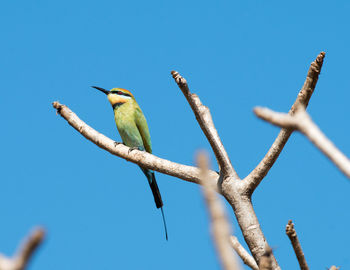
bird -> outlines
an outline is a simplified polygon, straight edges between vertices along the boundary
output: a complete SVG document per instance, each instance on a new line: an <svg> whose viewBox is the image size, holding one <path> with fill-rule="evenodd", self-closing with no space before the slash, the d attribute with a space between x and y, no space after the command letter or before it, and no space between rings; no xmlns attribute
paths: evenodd
<svg viewBox="0 0 350 270"><path fill-rule="evenodd" d="M106 94L109 101L112 106L114 113L115 122L124 145L130 147L130 151L135 149L152 153L152 148L149 130L146 119L142 111L131 92L122 88L114 88L109 91L103 88L95 86L92 87ZM166 223L163 208L163 201L156 180L154 171L140 166L141 170L147 178L150 187L155 201L156 207L161 209L162 216L166 239L168 241L168 235Z"/></svg>

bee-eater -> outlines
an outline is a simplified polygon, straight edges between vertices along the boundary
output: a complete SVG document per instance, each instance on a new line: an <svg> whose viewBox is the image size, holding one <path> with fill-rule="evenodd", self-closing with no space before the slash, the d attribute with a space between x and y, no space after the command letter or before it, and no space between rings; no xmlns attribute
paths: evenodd
<svg viewBox="0 0 350 270"><path fill-rule="evenodd" d="M136 149L150 153L152 153L151 141L148 126L145 117L131 92L125 89L119 88L114 88L109 91L99 87L93 86L92 87L106 94L109 101L113 108L116 125L123 142L126 146L130 146L131 150ZM149 184L152 191L156 207L161 209L165 231L167 241L168 239L167 229L163 209L163 204L160 192L156 181L154 171L141 167L140 167L147 178Z"/></svg>

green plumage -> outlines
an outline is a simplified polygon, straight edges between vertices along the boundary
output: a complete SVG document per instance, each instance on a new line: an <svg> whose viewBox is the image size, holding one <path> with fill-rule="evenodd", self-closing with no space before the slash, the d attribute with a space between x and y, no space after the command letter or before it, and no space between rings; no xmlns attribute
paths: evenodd
<svg viewBox="0 0 350 270"><path fill-rule="evenodd" d="M141 148L140 150L145 150L150 153L152 153L152 149L150 136L148 126L145 118L140 108L135 100L131 98L131 100L121 105L115 106L114 111L114 115L116 124L119 132L124 144L130 147L134 147Z"/></svg>
<svg viewBox="0 0 350 270"><path fill-rule="evenodd" d="M116 125L123 142L126 146L150 153L152 153L151 141L147 122L139 106L131 93L127 90L119 88L113 88L112 90L108 91L102 88L93 86L95 88L105 93L113 108ZM140 167L147 178L149 184L155 201L156 207L161 209L166 235L166 239L168 239L166 224L163 209L163 204L160 192L156 181L154 172L146 168Z"/></svg>

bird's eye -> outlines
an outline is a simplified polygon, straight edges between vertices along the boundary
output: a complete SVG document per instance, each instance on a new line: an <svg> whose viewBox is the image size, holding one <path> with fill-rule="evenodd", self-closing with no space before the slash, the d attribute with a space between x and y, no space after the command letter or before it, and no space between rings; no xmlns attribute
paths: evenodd
<svg viewBox="0 0 350 270"><path fill-rule="evenodd" d="M123 95L123 92L119 91L117 91L118 96L119 95Z"/></svg>

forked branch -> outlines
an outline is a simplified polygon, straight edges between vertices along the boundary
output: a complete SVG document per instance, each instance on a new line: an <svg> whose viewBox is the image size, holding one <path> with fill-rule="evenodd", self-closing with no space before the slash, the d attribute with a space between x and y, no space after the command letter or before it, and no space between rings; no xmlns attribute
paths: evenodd
<svg viewBox="0 0 350 270"><path fill-rule="evenodd" d="M267 262L265 269L280 269L272 253L267 247L267 243L255 214L251 201L251 195L272 166L278 157L293 130L292 128L287 128L283 129L266 155L256 168L242 181L235 181L239 178L231 163L227 153L215 128L209 109L202 104L197 95L190 93L186 80L173 70L172 74L176 82L189 103L201 128L209 142L220 167L220 191L227 200L234 210L238 222L246 242L255 261L261 263L260 260ZM142 151L136 151L129 152L129 148L121 144L117 144L112 140L94 130L76 116L70 109L65 106L55 102L54 106L59 114L72 126L85 137L100 147L115 155L144 167L188 181L196 183L201 183L201 177L200 170L197 168L176 163L163 159ZM312 64L309 70L306 81L290 111L290 115L294 114L296 106L301 105L307 106L316 84L322 65L325 54L322 52ZM213 171L208 171L207 180L212 188L216 189L219 182L219 174Z"/></svg>
<svg viewBox="0 0 350 270"><path fill-rule="evenodd" d="M255 260L258 261L265 250L266 241L261 229L250 200L242 190L242 181L235 181L238 177L234 170L230 168L230 162L218 136L214 126L208 109L202 105L196 95L189 93L187 83L184 83L183 78L174 72L173 74L181 89L185 92L192 107L203 130L206 130L208 140L212 140L211 144L217 157L218 162L221 162L220 169L220 175L213 171L208 171L211 187L222 193L234 210L239 224L245 239ZM146 152L135 150L131 152L129 147L117 143L96 131L85 123L74 113L66 106L54 101L53 106L62 117L83 136L94 143L101 148L106 150L112 154L144 167L166 174L194 183L200 183L200 170L195 167L183 165L159 158ZM279 269L276 261L272 255L274 269ZM221 185L218 190L219 177Z"/></svg>
<svg viewBox="0 0 350 270"><path fill-rule="evenodd" d="M256 188L267 174L277 159L279 155L283 149L291 134L293 130L290 128L283 128L277 137L265 156L258 165L244 180L247 192L250 194L252 194ZM289 112L292 116L295 112L295 108L300 105L307 106L312 95L314 91L322 67L325 54L323 51L317 57L315 61L311 63L305 82Z"/></svg>

